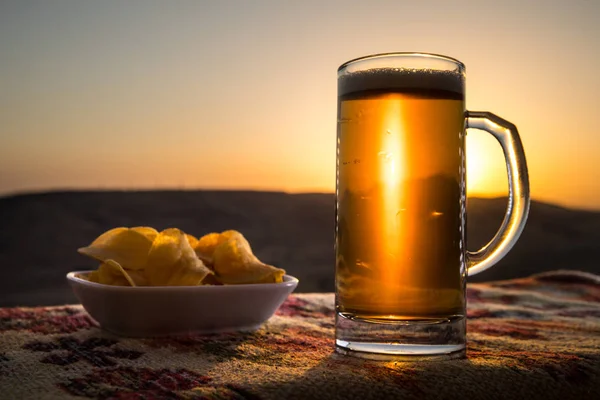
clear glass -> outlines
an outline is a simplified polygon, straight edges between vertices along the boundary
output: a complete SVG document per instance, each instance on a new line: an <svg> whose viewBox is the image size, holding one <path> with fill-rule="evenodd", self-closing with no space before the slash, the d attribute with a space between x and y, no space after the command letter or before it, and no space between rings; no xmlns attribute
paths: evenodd
<svg viewBox="0 0 600 400"><path fill-rule="evenodd" d="M416 53L392 53L369 56L347 62L338 69L338 106L336 195L336 345L338 352L364 357L382 359L402 357L431 359L462 357L465 353L466 331L466 277L491 267L511 249L524 227L529 207L529 191L526 161L516 127L490 113L464 111L465 66L457 60L439 55ZM504 222L490 243L477 252L467 252L465 244L466 209L465 138L467 127L488 131L498 140L504 151L509 178L509 202Z"/></svg>

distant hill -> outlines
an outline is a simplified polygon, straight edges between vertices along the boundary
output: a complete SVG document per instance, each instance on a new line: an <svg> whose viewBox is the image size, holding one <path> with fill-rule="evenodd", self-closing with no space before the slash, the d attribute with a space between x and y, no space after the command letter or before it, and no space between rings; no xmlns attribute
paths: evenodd
<svg viewBox="0 0 600 400"><path fill-rule="evenodd" d="M333 252L334 198L332 194L290 194L274 192L227 191L152 191L126 192L113 191L109 192L57 192L15 196L0 198L0 306L18 305L62 304L76 302L63 276L70 270L95 268L96 264L76 253L77 248L89 243L101 233L113 227L146 225L161 229L174 226L197 236L214 231L237 229L246 235L259 258L266 262L282 267L302 281L297 290L302 292L333 291L334 256ZM469 281L481 281L514 278L552 269L573 269L600 273L600 213L567 209L539 202L533 202L527 227L515 248L500 264L474 277ZM485 244L498 229L506 207L506 199L474 199L469 200L468 236L469 248L473 250Z"/></svg>

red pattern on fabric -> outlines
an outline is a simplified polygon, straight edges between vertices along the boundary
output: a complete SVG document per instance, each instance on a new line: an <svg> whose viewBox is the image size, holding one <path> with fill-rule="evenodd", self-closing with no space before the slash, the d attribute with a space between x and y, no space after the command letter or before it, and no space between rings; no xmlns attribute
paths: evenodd
<svg viewBox="0 0 600 400"><path fill-rule="evenodd" d="M359 399L400 398L404 399L447 398L460 392L470 399L488 399L490 386L504 398L550 399L589 398L600 397L600 302L596 300L600 291L600 277L588 277L570 273L559 273L511 281L472 285L468 290L468 359L442 362L411 363L403 361L371 362L334 353L334 307L332 294L300 294L291 296L262 328L254 332L236 332L206 335L192 334L175 337L134 339L116 337L101 330L80 306L0 309L0 398L37 398L41 393L51 398L69 397L128 399L250 399L319 398L335 394L338 398ZM24 385L23 377L36 376Z"/></svg>
<svg viewBox="0 0 600 400"><path fill-rule="evenodd" d="M88 329L99 325L82 309L73 307L41 307L36 309L28 308L0 308L0 332L12 330L20 330L29 331L42 334L71 333L84 329Z"/></svg>

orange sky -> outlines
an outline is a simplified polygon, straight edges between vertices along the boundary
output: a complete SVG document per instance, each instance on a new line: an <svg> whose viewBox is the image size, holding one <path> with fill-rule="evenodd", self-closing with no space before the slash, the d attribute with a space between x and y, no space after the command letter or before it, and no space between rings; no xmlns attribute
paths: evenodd
<svg viewBox="0 0 600 400"><path fill-rule="evenodd" d="M533 197L570 206L600 208L600 133L595 119L600 101L600 48L599 1L479 1L474 9L469 1L398 1L288 2L272 1L174 2L131 1L73 2L3 1L0 10L0 193L61 188L245 188L296 191L333 191L335 182L336 69L343 61L363 55L391 51L418 51L442 53L459 59L467 65L467 108L494 112L518 126L527 153ZM506 178L500 147L486 133L468 132L469 193L489 196L506 193Z"/></svg>

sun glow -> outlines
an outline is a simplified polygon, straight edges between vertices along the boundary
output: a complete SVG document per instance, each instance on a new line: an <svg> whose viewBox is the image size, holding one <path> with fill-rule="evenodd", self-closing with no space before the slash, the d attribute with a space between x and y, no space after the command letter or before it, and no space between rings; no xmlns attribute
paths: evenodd
<svg viewBox="0 0 600 400"><path fill-rule="evenodd" d="M388 262L395 258L400 251L401 239L401 230L404 225L399 220L399 209L403 201L404 194L402 182L405 174L403 162L405 158L401 141L402 136L400 132L403 128L401 123L403 110L399 99L389 99L385 113L386 117L381 128L386 132L381 138L381 150L378 154L380 169L380 175L383 187L383 213L385 217L383 221L385 236L382 242L383 247L383 254L390 258ZM385 268L387 282L401 282L400 268Z"/></svg>
<svg viewBox="0 0 600 400"><path fill-rule="evenodd" d="M466 137L467 191L468 195L488 197L506 195L508 185L504 157L500 146L496 140L490 135L484 132L474 130L470 130Z"/></svg>

